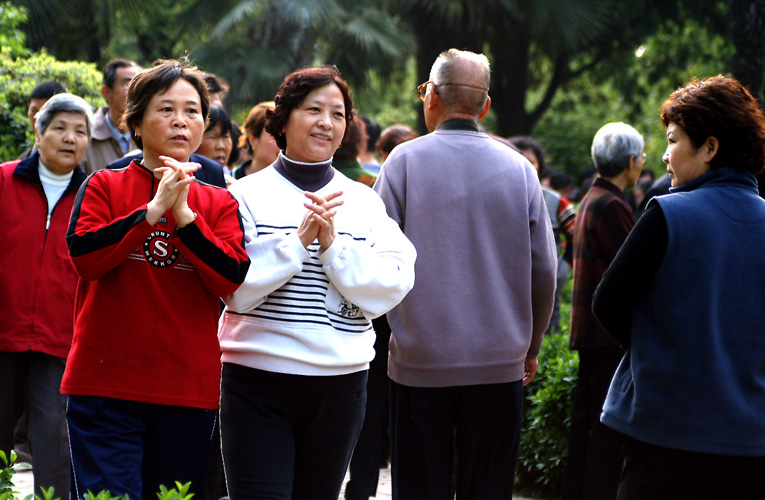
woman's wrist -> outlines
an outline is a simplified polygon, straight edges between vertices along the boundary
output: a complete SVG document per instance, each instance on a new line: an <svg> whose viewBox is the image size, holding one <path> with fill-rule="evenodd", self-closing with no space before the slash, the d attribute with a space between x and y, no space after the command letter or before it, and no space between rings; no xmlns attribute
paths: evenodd
<svg viewBox="0 0 765 500"><path fill-rule="evenodd" d="M152 225L156 225L157 223L164 214L165 211L163 209L156 201L152 200L147 203L146 221Z"/></svg>
<svg viewBox="0 0 765 500"><path fill-rule="evenodd" d="M195 221L197 214L196 212L191 210L187 205L185 207L175 212L174 214L177 224L177 228L180 229L187 226Z"/></svg>

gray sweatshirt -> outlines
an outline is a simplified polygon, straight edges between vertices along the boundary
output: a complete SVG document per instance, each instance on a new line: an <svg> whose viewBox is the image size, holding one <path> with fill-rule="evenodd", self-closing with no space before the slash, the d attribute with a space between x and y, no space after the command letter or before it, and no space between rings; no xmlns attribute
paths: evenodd
<svg viewBox="0 0 765 500"><path fill-rule="evenodd" d="M538 178L531 164L520 154L477 130L467 130L474 123L457 120L448 122L435 132L398 146L385 162L374 188L385 202L388 213L400 226L417 250L415 287L398 306L387 314L393 334L390 343L389 376L399 384L418 387L440 387L511 382L521 380L524 374L524 359L537 356L553 307L557 261L555 242Z"/></svg>

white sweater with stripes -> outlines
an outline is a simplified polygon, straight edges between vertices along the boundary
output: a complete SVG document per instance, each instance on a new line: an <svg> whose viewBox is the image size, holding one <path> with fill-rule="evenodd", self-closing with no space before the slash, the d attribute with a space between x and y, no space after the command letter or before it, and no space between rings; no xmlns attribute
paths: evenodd
<svg viewBox="0 0 765 500"><path fill-rule="evenodd" d="M223 361L272 372L303 375L342 375L367 369L369 361L374 357L372 319L385 313L401 301L414 285L415 249L393 220L388 217L381 199L368 187L350 180L337 171L329 183L319 190L319 194L343 191L344 204L339 207L333 222L338 235L326 252L321 252L317 240L304 249L297 235L297 229L306 211L304 192L280 174L272 166L233 183L230 190L239 203L244 227L246 248L252 263L244 283L233 295L223 298L227 306L220 323L219 334Z"/></svg>

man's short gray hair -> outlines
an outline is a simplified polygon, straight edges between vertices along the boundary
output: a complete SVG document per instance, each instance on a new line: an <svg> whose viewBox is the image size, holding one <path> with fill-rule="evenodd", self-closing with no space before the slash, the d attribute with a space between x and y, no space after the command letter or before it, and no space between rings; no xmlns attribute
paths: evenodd
<svg viewBox="0 0 765 500"><path fill-rule="evenodd" d="M68 93L61 93L53 96L45 103L36 116L36 128L41 137L57 113L66 112L80 113L86 118L88 138L90 139L94 121L94 116L91 106L81 97Z"/></svg>
<svg viewBox="0 0 765 500"><path fill-rule="evenodd" d="M430 74L430 81L434 82L438 93L445 107L477 116L482 112L486 104L490 82L490 64L488 58L484 55L452 48L441 53L433 64ZM465 65L465 60L474 64Z"/></svg>
<svg viewBox="0 0 765 500"><path fill-rule="evenodd" d="M630 157L642 154L644 147L644 140L641 134L631 126L622 122L613 122L605 125L595 134L591 149L592 159L600 175L604 177L614 177L620 174L629 165Z"/></svg>

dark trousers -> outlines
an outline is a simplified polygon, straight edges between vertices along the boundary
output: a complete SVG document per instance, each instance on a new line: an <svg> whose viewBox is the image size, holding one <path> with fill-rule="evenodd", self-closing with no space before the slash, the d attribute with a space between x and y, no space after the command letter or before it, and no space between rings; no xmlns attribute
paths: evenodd
<svg viewBox="0 0 765 500"><path fill-rule="evenodd" d="M133 499L156 499L160 484L173 489L176 481L182 483L191 482L191 492L199 494L205 472L216 411L194 408L151 404L94 396L70 396L67 412L75 487L79 499L89 490L96 494L104 489L115 495L128 495Z"/></svg>
<svg viewBox="0 0 765 500"><path fill-rule="evenodd" d="M231 500L258 499L281 500L337 500L353 449L361 428L366 400L367 371L337 376L303 376L269 372L224 362L221 391L221 436L227 486Z"/></svg>
<svg viewBox="0 0 765 500"><path fill-rule="evenodd" d="M391 434L392 490L394 500L453 500L455 491L458 500L504 500L512 498L514 478L522 417L522 381L509 383L437 388L410 387L391 382Z"/></svg>
<svg viewBox="0 0 765 500"><path fill-rule="evenodd" d="M622 451L623 435L600 423L600 416L610 383L623 354L614 352L580 351L579 376L574 398L568 458L564 478L563 500L613 500L616 496L619 478L622 468Z"/></svg>
<svg viewBox="0 0 765 500"><path fill-rule="evenodd" d="M54 487L56 497L69 498L70 474L69 446L66 427L66 396L60 393L60 386L65 366L65 359L33 351L23 352L0 352L0 447L7 455L14 446L14 431L24 408L26 407L26 423L31 451L34 456L34 486L36 494L40 494L40 487Z"/></svg>
<svg viewBox="0 0 765 500"><path fill-rule="evenodd" d="M751 499L765 499L765 457L747 457L714 455L670 449L626 438L624 446L624 468L618 490L618 500L686 500Z"/></svg>
<svg viewBox="0 0 765 500"><path fill-rule="evenodd" d="M387 374L388 348L391 332L386 317L383 316L372 321L376 333L375 356L370 365L367 384L367 403L363 425L350 462L350 479L345 488L346 497L351 496L371 497L376 495L379 478L379 470L388 453L389 429L389 380Z"/></svg>

